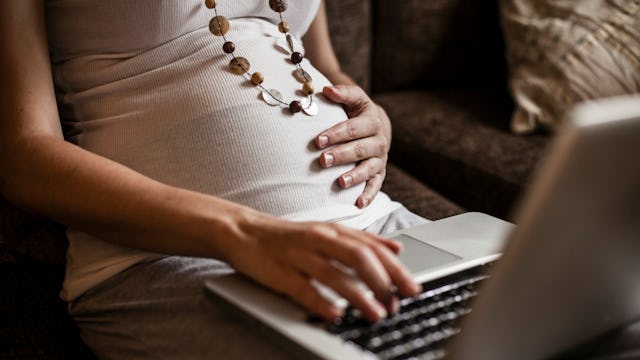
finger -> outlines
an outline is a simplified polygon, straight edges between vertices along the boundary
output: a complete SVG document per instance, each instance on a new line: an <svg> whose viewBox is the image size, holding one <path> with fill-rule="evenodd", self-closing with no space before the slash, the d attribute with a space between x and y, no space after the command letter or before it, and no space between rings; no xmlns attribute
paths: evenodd
<svg viewBox="0 0 640 360"><path fill-rule="evenodd" d="M397 255L398 254L402 251L403 247L402 243L399 242L391 239L383 238L379 238L379 241L385 246L389 249L395 254Z"/></svg>
<svg viewBox="0 0 640 360"><path fill-rule="evenodd" d="M320 164L325 168L337 165L349 164L374 157L385 157L387 153L387 143L383 136L376 136L357 140L344 144L335 147L322 153L319 159Z"/></svg>
<svg viewBox="0 0 640 360"><path fill-rule="evenodd" d="M377 236L376 237L375 242L377 242L388 248L391 252L397 255L401 252L403 248L403 244L399 241L388 238L384 238L379 236L374 233L371 233Z"/></svg>
<svg viewBox="0 0 640 360"><path fill-rule="evenodd" d="M323 256L332 259L334 259L356 272L358 276L374 294L376 298L386 302L391 295L391 278L371 247L384 247L376 241L377 237L369 233L337 226L333 224L327 224L327 227L313 226L309 227L309 231L316 234L311 235L310 239L315 238L315 241L305 241L306 246L316 251ZM332 229L327 232L338 232L333 236L326 237L327 229Z"/></svg>
<svg viewBox="0 0 640 360"><path fill-rule="evenodd" d="M356 201L356 206L360 208L364 208L370 205L379 192L382 186L384 178L384 173L380 174L377 174L368 181L363 192Z"/></svg>
<svg viewBox="0 0 640 360"><path fill-rule="evenodd" d="M399 293L404 296L413 296L419 293L422 287L414 281L410 273L400 261L399 258L385 247L375 247L373 249L388 273L391 277L392 282L396 287Z"/></svg>
<svg viewBox="0 0 640 360"><path fill-rule="evenodd" d="M381 119L377 117L366 116L359 116L341 122L324 131L315 138L316 146L320 149L322 149L332 145L351 141L362 138L373 136L381 132L383 128L383 125Z"/></svg>
<svg viewBox="0 0 640 360"><path fill-rule="evenodd" d="M276 273L273 280L262 284L272 288L276 291L286 295L299 303L311 312L317 314L330 321L334 321L342 316L342 310L337 307L321 295L318 291L312 284L310 279L293 269L286 271L280 268L270 269Z"/></svg>
<svg viewBox="0 0 640 360"><path fill-rule="evenodd" d="M367 233L369 236L368 241L372 241L370 248L375 254L378 259L385 269L385 273L389 275L391 280L391 288L386 288L378 292L373 289L371 289L378 300L383 304L390 313L397 311L398 301L395 291L396 289L402 296L412 296L417 294L421 288L413 279L410 273L400 261L396 254L385 245L393 243L398 247L401 245L391 240L382 238L374 234Z"/></svg>
<svg viewBox="0 0 640 360"><path fill-rule="evenodd" d="M354 185L357 185L361 183L366 182L372 179L377 175L385 172L385 167L386 163L382 158L374 157L369 159L359 162L356 167L340 176L338 179L338 183L344 188L348 188Z"/></svg>
<svg viewBox="0 0 640 360"><path fill-rule="evenodd" d="M367 235L363 240L370 245L370 249L374 251L376 256L385 268L385 272L390 275L392 283L395 285L399 293L404 296L412 296L417 294L421 290L421 286L414 281L410 273L400 261L393 248L399 251L402 249L402 245L396 241L384 238L372 233L362 232ZM377 297L382 301L385 297ZM349 229L349 231L358 231L354 230ZM385 246L377 246L381 244Z"/></svg>
<svg viewBox="0 0 640 360"><path fill-rule="evenodd" d="M373 102L361 87L345 85L338 85L334 86L323 87L323 95L331 101L338 103L343 104L348 115L352 117L365 112L372 112L377 110Z"/></svg>
<svg viewBox="0 0 640 360"><path fill-rule="evenodd" d="M373 322L380 320L386 316L387 312L383 306L372 298L367 297L365 292L358 286L355 280L352 276L337 268L329 259L310 253L300 253L295 258L294 265L298 267L299 271L303 272L308 276L317 280L323 284L329 287L348 301L351 305L360 310L365 318Z"/></svg>

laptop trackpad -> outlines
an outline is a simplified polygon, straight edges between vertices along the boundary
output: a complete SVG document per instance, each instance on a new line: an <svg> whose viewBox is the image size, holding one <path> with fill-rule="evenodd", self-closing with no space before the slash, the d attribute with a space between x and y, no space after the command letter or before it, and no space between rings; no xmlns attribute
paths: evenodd
<svg viewBox="0 0 640 360"><path fill-rule="evenodd" d="M411 273L415 274L430 268L433 268L439 266L462 259L462 258L451 253L413 238L407 235L401 234L391 238L403 244L403 249L400 254L399 257L402 262L408 269Z"/></svg>

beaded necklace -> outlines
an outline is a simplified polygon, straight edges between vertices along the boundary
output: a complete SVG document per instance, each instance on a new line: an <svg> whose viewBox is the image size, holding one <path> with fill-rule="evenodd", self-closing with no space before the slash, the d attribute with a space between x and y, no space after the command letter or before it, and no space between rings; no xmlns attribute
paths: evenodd
<svg viewBox="0 0 640 360"><path fill-rule="evenodd" d="M261 72L250 72L250 62L244 57L235 55L236 45L225 37L229 30L230 26L228 19L217 13L217 0L205 0L205 6L210 9L213 9L215 16L209 21L209 30L214 35L223 38L224 42L222 49L225 53L230 55L232 59L229 64L229 68L232 73L238 75L242 75L248 78L251 83L260 89L262 99L268 104L272 106L279 106L288 108L293 113L302 112L310 116L318 115L318 107L313 98L314 88L311 82L312 80L308 73L304 70L301 64L304 57L300 52L295 51L293 39L290 33L290 26L283 18L282 13L287 9L287 0L268 0L271 9L279 14L280 22L278 26L279 31L283 34L287 43L288 47L291 52L290 60L297 68L294 72L294 78L303 84L301 91L307 98L285 102L281 93L275 89L268 89L263 86L264 76Z"/></svg>

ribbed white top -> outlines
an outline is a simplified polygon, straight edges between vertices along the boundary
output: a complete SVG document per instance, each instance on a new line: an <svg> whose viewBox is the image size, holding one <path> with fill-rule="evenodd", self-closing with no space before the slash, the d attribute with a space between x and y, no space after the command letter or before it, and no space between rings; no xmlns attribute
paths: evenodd
<svg viewBox="0 0 640 360"><path fill-rule="evenodd" d="M152 2L135 0L101 1L60 0L47 2L50 45L54 58L54 76L67 139L88 150L123 164L141 173L165 183L221 197L278 216L294 220L339 221L361 229L397 207L382 193L367 210L358 210L353 203L364 188L360 185L347 190L339 189L334 180L352 166L321 169L316 161L320 153L311 143L315 135L347 117L342 108L325 100L318 93L319 116L312 117L269 106L259 99L259 92L245 77L232 74L228 69L230 57L221 50L223 40L210 34L207 25L212 13L198 2L181 0ZM221 1L218 12L233 18L228 38L237 45L236 55L248 58L253 68L265 74L265 87L279 89L287 101L301 98L300 85L291 74L295 68L287 59L286 46L266 1ZM110 276L138 262L158 255L121 248L72 229L67 232L70 242L63 298L71 300ZM319 1L292 1L284 17L294 26L307 30ZM305 60L302 65L311 75L318 90L330 82ZM106 30L111 17L119 20ZM302 50L302 45L296 36L296 47ZM90 39L80 29L89 29ZM259 17L249 16L255 10Z"/></svg>

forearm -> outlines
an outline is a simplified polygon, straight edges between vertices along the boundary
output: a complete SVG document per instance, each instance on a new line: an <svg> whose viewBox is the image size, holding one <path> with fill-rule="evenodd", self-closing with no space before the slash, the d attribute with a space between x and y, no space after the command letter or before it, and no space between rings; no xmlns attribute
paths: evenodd
<svg viewBox="0 0 640 360"><path fill-rule="evenodd" d="M225 260L232 241L239 239L249 224L258 222L267 216L245 207L209 196L165 185L146 177L112 161L88 152L60 139L43 137L13 142L10 147L11 156L2 156L2 193L7 199L28 210L49 217L69 226L95 235L105 240L131 247L171 254L212 257ZM3 148L7 150L9 144L4 143Z"/></svg>
<svg viewBox="0 0 640 360"><path fill-rule="evenodd" d="M357 85L355 81L349 76L340 69L336 69L336 70L329 72L328 71L325 75L328 79L333 85Z"/></svg>

